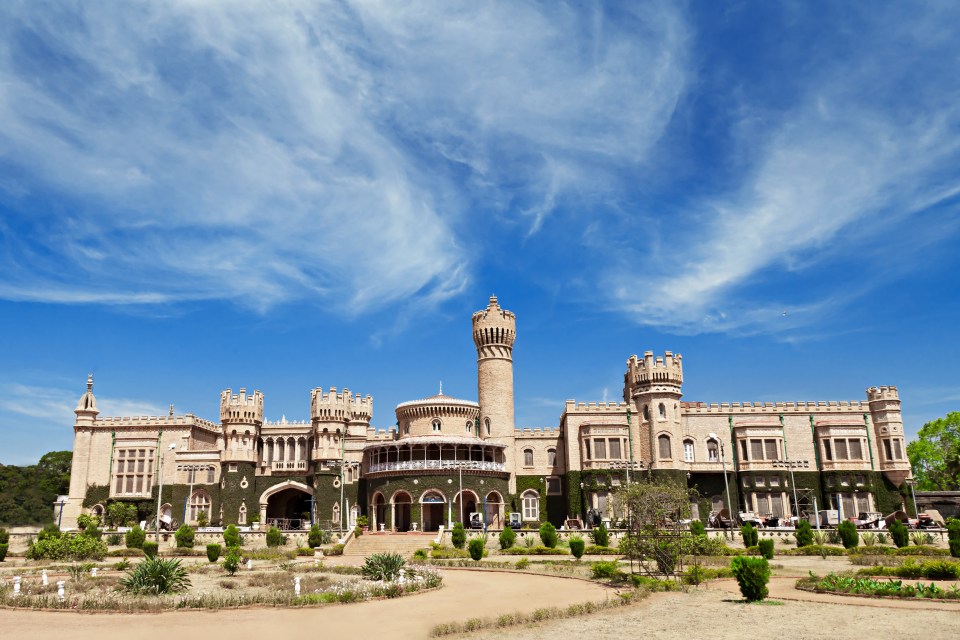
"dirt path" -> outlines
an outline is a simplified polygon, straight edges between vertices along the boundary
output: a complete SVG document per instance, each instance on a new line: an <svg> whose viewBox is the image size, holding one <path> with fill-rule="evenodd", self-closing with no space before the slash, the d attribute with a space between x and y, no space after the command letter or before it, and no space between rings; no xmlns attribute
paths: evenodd
<svg viewBox="0 0 960 640"><path fill-rule="evenodd" d="M602 599L613 593L608 589L589 582L539 575L443 570L445 587L434 592L390 600L308 609L256 609L213 611L177 611L158 614L80 614L69 612L47 612L0 610L0 626L6 639L27 640L63 637L72 640L102 640L152 637L159 632L165 637L179 640L260 637L272 637L281 633L286 637L318 637L332 635L344 637L427 638L432 627L440 622L459 621L471 617L491 617L504 613Z"/></svg>

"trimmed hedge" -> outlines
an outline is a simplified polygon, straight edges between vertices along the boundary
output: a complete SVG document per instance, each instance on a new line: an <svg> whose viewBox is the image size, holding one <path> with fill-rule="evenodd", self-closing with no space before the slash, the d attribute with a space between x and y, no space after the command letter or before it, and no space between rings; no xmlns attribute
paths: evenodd
<svg viewBox="0 0 960 640"><path fill-rule="evenodd" d="M502 554L515 555L568 555L567 550L562 548L551 548L540 545L536 546L530 547L514 547L500 551Z"/></svg>
<svg viewBox="0 0 960 640"><path fill-rule="evenodd" d="M768 594L767 584L770 574L769 564L765 558L754 558L742 556L734 558L731 562L731 569L738 582L741 593L748 602L762 601Z"/></svg>

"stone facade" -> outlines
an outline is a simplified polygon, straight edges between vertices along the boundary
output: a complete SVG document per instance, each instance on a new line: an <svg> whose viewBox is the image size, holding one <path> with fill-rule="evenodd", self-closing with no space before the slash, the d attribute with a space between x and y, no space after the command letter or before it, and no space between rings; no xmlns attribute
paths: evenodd
<svg viewBox="0 0 960 640"><path fill-rule="evenodd" d="M499 529L513 512L529 523L548 519L559 525L568 517L585 517L590 510L616 519L612 494L626 482L661 477L696 488L700 497L694 506L700 518L729 504L735 510L784 517L829 507L848 517L863 511L889 512L902 504L901 489L911 474L904 443L900 403L896 387L870 387L864 399L840 402L708 403L682 400L683 364L680 354L630 356L625 369L623 403L566 402L556 428L519 429L514 425L513 348L517 335L516 318L492 296L486 309L473 314L472 326L478 361L478 403L442 394L402 403L395 408L396 426L383 431L372 428L373 399L344 389L310 390L310 420L272 422L263 420L264 395L258 391L221 392L219 424L188 414L142 417L100 417L90 377L77 407L70 493L61 518L66 529L85 511L98 511L114 500L134 502L147 520L161 502L162 520L196 523L202 512L210 523L247 525L257 520L295 529L317 522L330 529L351 528L360 514L368 517L372 529L431 529L473 517Z"/></svg>

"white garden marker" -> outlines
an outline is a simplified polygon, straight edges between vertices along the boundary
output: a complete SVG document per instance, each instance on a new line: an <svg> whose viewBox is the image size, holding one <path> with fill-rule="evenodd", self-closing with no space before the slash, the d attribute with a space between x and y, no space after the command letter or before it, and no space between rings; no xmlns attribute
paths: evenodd
<svg viewBox="0 0 960 640"><path fill-rule="evenodd" d="M21 576L16 576L13 578L14 582L13 596L19 596L21 591Z"/></svg>
<svg viewBox="0 0 960 640"><path fill-rule="evenodd" d="M41 580L42 586L48 586L49 584L48 573L46 569L44 569L41 573Z"/></svg>
<svg viewBox="0 0 960 640"><path fill-rule="evenodd" d="M247 562L247 568L248 570L252 570L252 559L248 559Z"/></svg>
<svg viewBox="0 0 960 640"><path fill-rule="evenodd" d="M98 573L98 569L97 567L93 567L92 569L91 567L91 576L93 577L97 577Z"/></svg>
<svg viewBox="0 0 960 640"><path fill-rule="evenodd" d="M65 582L61 580L62 581L57 581L57 596L58 600L62 602L65 598L65 594L64 589Z"/></svg>
<svg viewBox="0 0 960 640"><path fill-rule="evenodd" d="M294 590L296 595L299 596L301 592L301 577L297 576L294 580Z"/></svg>

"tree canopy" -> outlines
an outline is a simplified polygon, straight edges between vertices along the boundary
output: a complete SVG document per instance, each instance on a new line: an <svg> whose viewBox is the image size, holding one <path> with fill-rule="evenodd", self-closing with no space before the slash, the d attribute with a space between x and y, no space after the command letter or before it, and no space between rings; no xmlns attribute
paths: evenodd
<svg viewBox="0 0 960 640"><path fill-rule="evenodd" d="M927 423L919 430L917 440L907 444L907 451L916 479L916 490L960 490L960 412L951 412L944 417Z"/></svg>
<svg viewBox="0 0 960 640"><path fill-rule="evenodd" d="M53 521L53 504L58 495L66 494L69 488L72 453L68 451L58 451L45 454L36 465L22 466L0 466L0 525L11 526L45 524Z"/></svg>

